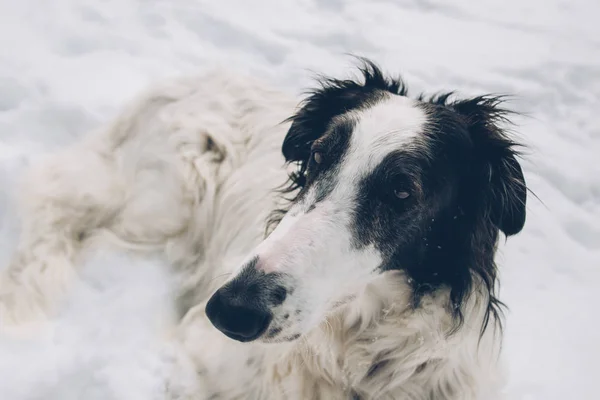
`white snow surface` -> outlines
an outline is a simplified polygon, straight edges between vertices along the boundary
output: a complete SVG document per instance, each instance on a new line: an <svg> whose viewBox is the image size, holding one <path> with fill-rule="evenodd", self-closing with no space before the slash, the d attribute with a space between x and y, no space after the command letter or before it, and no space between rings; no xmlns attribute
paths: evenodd
<svg viewBox="0 0 600 400"><path fill-rule="evenodd" d="M528 115L516 120L519 137L529 145L525 171L528 184L544 203L529 197L527 229L501 246L501 297L508 305L504 354L508 364L507 398L529 400L597 399L600 351L600 106L600 2L593 0L370 0L205 0L0 0L0 269L5 266L18 236L13 187L22 170L39 156L76 140L115 115L128 100L153 82L219 65L255 74L296 95L311 85L311 71L345 76L354 62L345 52L371 57L389 71L402 73L413 92L455 89L465 95L496 92L514 94L510 107ZM0 400L113 400L161 399L169 363L163 332L173 316L172 285L168 268L160 258L138 258L115 251L104 251L88 258L57 319L36 338L24 340L0 338Z"/></svg>

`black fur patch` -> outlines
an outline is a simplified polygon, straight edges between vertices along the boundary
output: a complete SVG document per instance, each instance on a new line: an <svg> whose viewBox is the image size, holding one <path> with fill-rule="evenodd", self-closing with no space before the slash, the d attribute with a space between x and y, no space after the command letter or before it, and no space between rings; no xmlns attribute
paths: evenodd
<svg viewBox="0 0 600 400"><path fill-rule="evenodd" d="M302 194L307 185L309 163L311 158L313 144L319 139L329 140L334 143L325 143L329 148L330 155L332 162L339 161L349 141L352 124L351 120L340 123L335 128L337 134L329 135L329 139L325 137L333 119L350 111L360 109L376 102L389 92L400 95L407 95L407 89L401 78L387 78L376 65L367 59L362 59L363 65L359 68L363 78L363 83L355 80L339 80L325 77L321 77L318 81L320 88L309 92L299 111L286 121L292 123L282 146L282 151L286 161L297 165L297 171L290 174L289 180L279 191L285 196L290 194L290 203L297 201ZM268 233L276 226L286 213L287 209L279 209L274 211L268 219L266 232ZM345 140L340 142L340 132L345 133Z"/></svg>
<svg viewBox="0 0 600 400"><path fill-rule="evenodd" d="M451 100L451 93L429 97L421 95L417 99L428 120L414 145L392 150L372 173L361 182L357 195L353 227L355 247L373 245L384 255L381 271L402 269L412 278L415 308L422 296L443 286L449 287L451 292L450 312L455 318L455 330L463 323L463 306L474 287L475 280L481 281L490 299L482 329L483 334L491 315L498 317L502 304L495 296L497 274L494 256L500 230L508 236L518 233L525 223L526 185L517 157L517 145L508 135L503 127L510 113L501 107L503 98L495 96L484 96L463 100ZM363 109L385 99L385 93L406 97L408 91L402 80L386 78L373 63L365 60L362 69L363 81L321 79L320 88L310 93L299 112L290 118L292 124L282 146L283 154L288 162L298 164L298 169L290 178L283 192L292 194L292 203L301 198L307 187L315 185L324 197L335 178L336 165L343 161L344 149L352 133L352 126L343 126L337 117L351 110ZM338 143L335 152L323 150L324 162L315 165L311 152L329 143ZM407 199L398 199L393 190L411 193ZM275 223L285 214L283 209L271 221Z"/></svg>

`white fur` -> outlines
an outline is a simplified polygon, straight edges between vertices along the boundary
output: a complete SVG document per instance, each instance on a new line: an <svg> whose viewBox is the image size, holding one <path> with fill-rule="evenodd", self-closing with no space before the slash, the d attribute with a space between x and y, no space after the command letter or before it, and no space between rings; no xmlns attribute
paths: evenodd
<svg viewBox="0 0 600 400"><path fill-rule="evenodd" d="M359 170L361 174L367 174L389 154L389 149L410 145L422 133L426 119L425 111L416 105L416 101L406 97L385 93L384 100L372 107L350 113L351 117L358 122L352 137L351 152L348 158L352 158L352 163L347 166Z"/></svg>
<svg viewBox="0 0 600 400"><path fill-rule="evenodd" d="M423 130L426 119L424 110L417 106L415 101L399 95L385 94L379 103L365 110L353 111L338 117L338 121L342 119L351 119L355 124L347 152L340 163L331 192L324 201L315 201L319 189L313 186L303 198L293 206L268 238L260 244L250 258L258 257L257 268L266 272L279 272L292 282L283 286L294 286L293 294L288 295L283 306L273 310L274 320L269 327L282 331L278 336L283 338L307 333L316 327L333 308L343 304L380 273L376 271L383 258L373 246L357 250L352 244L351 224L361 179L369 175L391 150L411 145Z"/></svg>
<svg viewBox="0 0 600 400"><path fill-rule="evenodd" d="M305 205L297 204L263 243L264 223L270 211L279 206L279 197L273 190L287 179L280 147L289 125L279 123L294 112L295 100L247 77L214 72L202 76L174 81L147 93L105 129L90 134L85 140L39 163L22 184L22 235L10 266L0 280L0 330L51 316L75 272L81 248L95 244L94 239L111 239L135 250L162 249L181 277L181 302L183 312L190 306L176 333L185 354L182 364L191 361L198 373L194 389L171 386L169 398L276 399L350 399L355 393L370 399L496 399L500 381L497 366L499 340L491 323L480 342L479 333L486 301L484 293L474 292L465 309L465 324L456 335L448 336L451 323L446 307L449 294L442 290L424 299L418 312L409 307L409 285L403 272L371 274L365 265L376 265L381 256L371 247L358 252L350 248L347 226L350 195L361 172L381 159L388 130L403 126L397 141L414 134L424 122L423 112L412 106L409 100L395 96L392 102L358 116L358 130L370 131L374 136L358 135L350 149L356 158L341 169L345 184L336 188L330 198L305 216ZM285 334L303 333L298 341L278 343L239 343L225 337L209 323L204 313L205 300L249 257L259 253L263 269L287 272L302 283L281 313L300 308L307 312L283 327ZM365 378L373 364L386 362L372 378ZM274 324L283 320L275 315Z"/></svg>

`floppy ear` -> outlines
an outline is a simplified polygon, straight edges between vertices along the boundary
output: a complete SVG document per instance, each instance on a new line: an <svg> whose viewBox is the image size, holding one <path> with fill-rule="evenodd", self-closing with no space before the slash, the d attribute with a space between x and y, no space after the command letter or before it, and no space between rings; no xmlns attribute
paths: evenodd
<svg viewBox="0 0 600 400"><path fill-rule="evenodd" d="M477 169L482 168L482 189L486 192L484 196L487 204L486 212L493 224L508 236L519 233L523 228L526 217L526 207L527 189L522 169L516 157L518 153L515 149L517 143L510 139L499 124L508 122L507 116L511 113L499 107L503 98L483 96L469 100L461 101L453 104L454 109L466 118L470 134L474 144Z"/></svg>
<svg viewBox="0 0 600 400"><path fill-rule="evenodd" d="M508 236L519 233L523 228L526 218L526 201L527 193L525 179L520 165L513 154L506 154L492 169L492 174L490 182L491 190L491 204L490 217L493 223Z"/></svg>
<svg viewBox="0 0 600 400"><path fill-rule="evenodd" d="M355 82L347 81L323 80L320 89L313 91L303 103L299 111L289 119L293 122L282 144L282 152L288 162L297 161L306 161L309 157L312 143L324 134L333 118L357 107L361 104L361 99L365 98L366 94L361 86Z"/></svg>
<svg viewBox="0 0 600 400"><path fill-rule="evenodd" d="M335 100L335 96L326 89L322 89L312 93L305 101L301 107L288 121L293 121L282 144L282 152L287 162L293 162L295 161L304 162L309 159L312 143L324 134L332 118L344 111L334 109L331 105Z"/></svg>
<svg viewBox="0 0 600 400"><path fill-rule="evenodd" d="M364 81L350 80L340 80L328 78L319 79L320 88L311 92L297 113L288 119L292 124L283 143L282 150L284 156L288 162L298 161L303 162L309 158L312 143L324 134L333 118L360 107L370 100L384 92L389 92L400 95L406 95L407 90L401 78L394 78L386 77L376 65L369 60L358 58L363 62L359 69Z"/></svg>

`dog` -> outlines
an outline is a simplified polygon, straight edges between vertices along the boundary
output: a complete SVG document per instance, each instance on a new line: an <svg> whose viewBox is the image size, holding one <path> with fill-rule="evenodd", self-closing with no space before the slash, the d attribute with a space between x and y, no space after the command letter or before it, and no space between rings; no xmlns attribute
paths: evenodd
<svg viewBox="0 0 600 400"><path fill-rule="evenodd" d="M177 305L182 318L176 336L194 370L195 388L187 391L170 386L167 397L193 399L499 399L503 378L500 356L503 305L496 295L497 269L494 259L499 237L518 234L525 225L527 189L516 143L505 128L511 113L503 108L503 97L489 95L457 100L452 93L410 97L403 79L386 76L374 62L364 59L359 67L360 77L349 79L322 78L301 103L254 78L218 71L169 82L145 94L108 126L33 167L21 185L22 233L15 254L0 283L0 317L5 329L50 316L76 273L81 252L103 238L136 251L162 250L180 279Z"/></svg>

